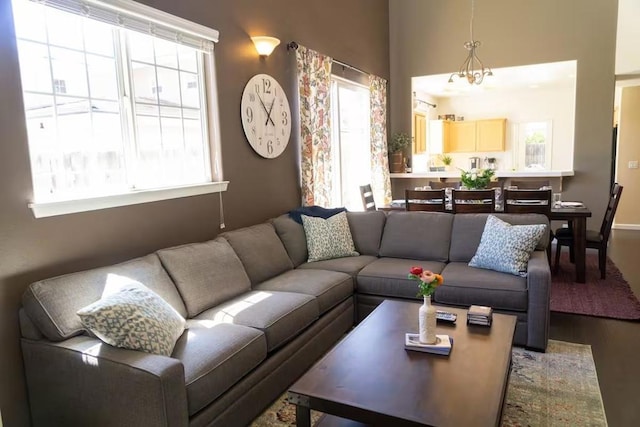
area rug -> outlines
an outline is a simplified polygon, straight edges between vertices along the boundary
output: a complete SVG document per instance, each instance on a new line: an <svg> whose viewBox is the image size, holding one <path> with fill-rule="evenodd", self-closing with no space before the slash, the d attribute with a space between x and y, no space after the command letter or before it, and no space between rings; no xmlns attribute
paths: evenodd
<svg viewBox="0 0 640 427"><path fill-rule="evenodd" d="M574 265L569 261L569 254L564 251L561 255L558 272L552 274L551 299L551 311L628 320L635 320L640 319L640 303L619 270L611 260L607 257L606 279L601 279L599 274L597 254L587 254L586 261L586 283L574 283L575 273Z"/></svg>
<svg viewBox="0 0 640 427"><path fill-rule="evenodd" d="M512 350L512 369L502 420L502 427L543 426L607 426L605 414L590 346L550 340L546 354L516 348ZM295 406L286 402L284 394L252 423L251 427L281 427L295 425ZM316 425L322 414L312 410L312 425Z"/></svg>

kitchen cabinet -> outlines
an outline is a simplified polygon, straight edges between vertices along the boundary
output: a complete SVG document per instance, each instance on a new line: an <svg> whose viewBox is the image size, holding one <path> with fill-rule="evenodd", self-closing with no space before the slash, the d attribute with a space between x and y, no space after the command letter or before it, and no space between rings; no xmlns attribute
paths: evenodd
<svg viewBox="0 0 640 427"><path fill-rule="evenodd" d="M413 126L414 130L413 149L414 154L422 153L427 151L427 120L425 114L421 113L414 113L414 121Z"/></svg>
<svg viewBox="0 0 640 427"><path fill-rule="evenodd" d="M487 151L505 151L506 119L502 118L503 119L498 119L480 120L476 121L477 130L476 137L476 151L486 152Z"/></svg>
<svg viewBox="0 0 640 427"><path fill-rule="evenodd" d="M492 119L469 121L463 121L449 122L449 138L445 142L445 152L455 153L505 151L506 119L502 118L497 119Z"/></svg>

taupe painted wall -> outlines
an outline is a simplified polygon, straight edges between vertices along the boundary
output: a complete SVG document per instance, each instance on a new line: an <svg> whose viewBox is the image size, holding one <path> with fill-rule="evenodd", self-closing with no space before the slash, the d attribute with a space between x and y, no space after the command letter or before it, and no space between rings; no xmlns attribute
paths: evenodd
<svg viewBox="0 0 640 427"><path fill-rule="evenodd" d="M606 206L609 188L614 90L614 70L616 39L617 0L543 0L529 1L497 0L477 0L474 27L475 38L483 42L478 55L487 65L495 68L578 59L575 125L574 177L563 180L563 200L584 200L593 211L593 217L589 222L590 227L599 227ZM390 2L390 57L391 61L390 131L411 131L411 77L416 76L455 72L467 55L462 43L469 39L469 23L471 8L469 0L404 0Z"/></svg>
<svg viewBox="0 0 640 427"><path fill-rule="evenodd" d="M9 0L0 0L0 124L0 369L0 406L6 427L28 425L28 413L21 361L17 318L21 295L28 284L38 279L108 264L143 255L163 247L213 238L219 231L218 195L208 195L35 220L26 205L31 197L31 181L17 56ZM286 90L293 110L295 71L293 55L286 52L285 43L293 40L362 69L389 79L388 0L334 0L312 1L287 0L269 1L227 0L153 1L147 0L143 2L162 10L220 30L220 41L216 47L224 177L230 181L229 190L223 195L227 230L261 222L299 205L300 195L298 179L298 141L293 137L283 155L274 160L266 160L255 154L243 136L240 119L240 99L244 85L255 73L268 73L274 76ZM268 59L259 60L249 36L262 34L278 37L283 42Z"/></svg>
<svg viewBox="0 0 640 427"><path fill-rule="evenodd" d="M617 181L624 187L615 218L616 225L640 228L640 169L628 169L628 161L640 161L640 85L632 87L623 87L620 106L619 131L619 138L617 158Z"/></svg>

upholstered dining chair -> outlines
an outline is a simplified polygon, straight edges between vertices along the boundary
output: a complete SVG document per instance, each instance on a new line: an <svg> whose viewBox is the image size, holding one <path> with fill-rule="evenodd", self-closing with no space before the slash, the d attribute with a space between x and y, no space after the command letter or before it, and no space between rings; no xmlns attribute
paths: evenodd
<svg viewBox="0 0 640 427"><path fill-rule="evenodd" d="M370 184L365 184L367 185L360 186L360 189L363 206L365 211L375 211L376 209L375 201L373 195L372 189Z"/></svg>
<svg viewBox="0 0 640 427"><path fill-rule="evenodd" d="M443 188L439 190L405 190L405 211L421 211L444 212L446 207L445 192Z"/></svg>
<svg viewBox="0 0 640 427"><path fill-rule="evenodd" d="M462 182L458 181L450 181L446 182L438 181L429 181L429 186L433 189L441 189L450 188L459 189Z"/></svg>
<svg viewBox="0 0 640 427"><path fill-rule="evenodd" d="M533 180L529 181L523 180L511 180L508 185L517 187L517 189L525 189L534 190L540 189L543 187L551 186L549 180Z"/></svg>
<svg viewBox="0 0 640 427"><path fill-rule="evenodd" d="M599 231L591 230L587 230L586 235L586 247L598 250L599 267L601 280L606 278L606 266L608 242L613 221L621 195L623 187L616 182L612 188L604 217ZM557 242L555 258L554 270L557 271L559 265L561 246L568 246L572 253L573 247L573 230L570 228L561 228L556 230L555 235Z"/></svg>
<svg viewBox="0 0 640 427"><path fill-rule="evenodd" d="M477 190L458 190L454 189L452 192L452 209L453 213L491 213L495 212L495 192L493 189Z"/></svg>

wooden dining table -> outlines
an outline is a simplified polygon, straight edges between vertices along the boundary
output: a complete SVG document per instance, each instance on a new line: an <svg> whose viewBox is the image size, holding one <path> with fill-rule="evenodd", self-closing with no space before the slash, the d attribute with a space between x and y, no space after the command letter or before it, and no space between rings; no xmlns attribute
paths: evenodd
<svg viewBox="0 0 640 427"><path fill-rule="evenodd" d="M585 205L578 207L554 206L548 216L550 221L562 221L571 224L571 228L573 233L573 239L575 263L575 281L578 283L586 283L586 241L587 219L592 216L592 212ZM403 211L405 210L404 206L386 205L378 208L378 210L387 211L392 211L396 210ZM502 213L502 212L496 209L496 213Z"/></svg>

